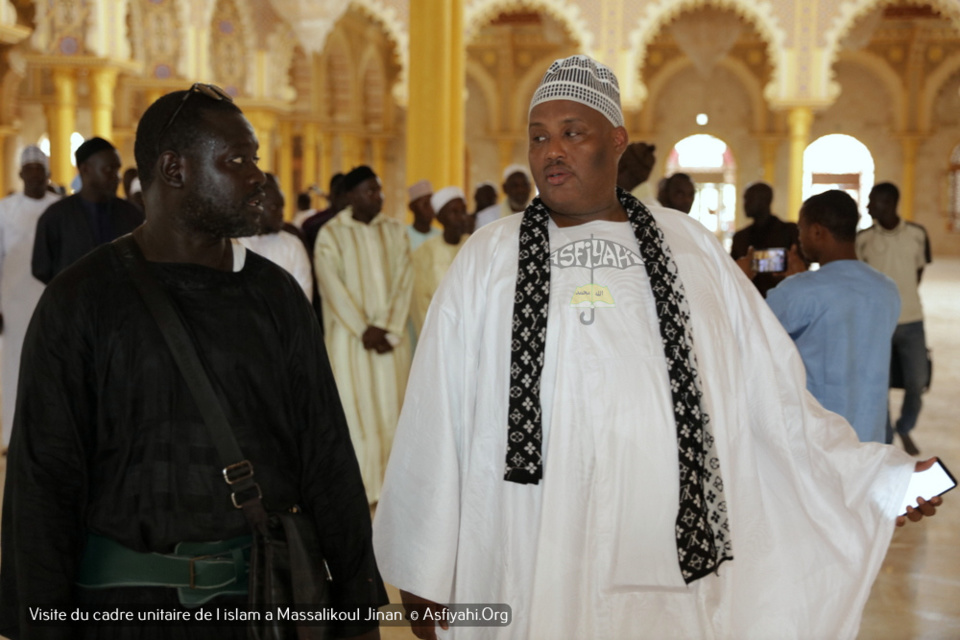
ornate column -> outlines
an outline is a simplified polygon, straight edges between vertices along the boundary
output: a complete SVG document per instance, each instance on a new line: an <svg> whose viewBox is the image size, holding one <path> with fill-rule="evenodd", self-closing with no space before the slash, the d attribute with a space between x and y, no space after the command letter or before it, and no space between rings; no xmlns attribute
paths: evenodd
<svg viewBox="0 0 960 640"><path fill-rule="evenodd" d="M89 77L93 132L94 136L101 137L116 144L113 138L113 123L114 99L118 69L110 67L97 67L91 69Z"/></svg>
<svg viewBox="0 0 960 640"><path fill-rule="evenodd" d="M265 172L274 172L275 168L273 138L273 134L277 124L277 115L271 111L253 108L243 110L245 115L255 130L259 143L260 168Z"/></svg>
<svg viewBox="0 0 960 640"><path fill-rule="evenodd" d="M810 107L793 107L788 114L788 120L790 140L790 155L787 210L783 212L787 220L797 221L802 202L803 178L803 155L809 141L813 112Z"/></svg>
<svg viewBox="0 0 960 640"><path fill-rule="evenodd" d="M70 138L76 127L77 84L75 68L67 67L55 67L52 76L55 91L54 102L46 108L47 121L50 140L50 160L51 178L54 182L68 187L75 174L75 170L71 161L71 149Z"/></svg>
<svg viewBox="0 0 960 640"><path fill-rule="evenodd" d="M502 173L509 165L513 163L515 143L514 139L510 138L503 138L498 140L499 172L494 179L498 186L501 182ZM499 185L497 191L501 191Z"/></svg>
<svg viewBox="0 0 960 640"><path fill-rule="evenodd" d="M281 121L279 125L279 132L280 142L277 155L277 175L280 186L285 198L284 215L284 220L291 220L295 208L296 198L293 181L293 153L294 149L293 138L293 123L289 121Z"/></svg>
<svg viewBox="0 0 960 640"><path fill-rule="evenodd" d="M906 220L913 220L916 189L916 163L918 146L921 140L919 135L905 134L900 137L903 153L902 172L900 188L901 195L898 208L899 215Z"/></svg>
<svg viewBox="0 0 960 640"><path fill-rule="evenodd" d="M379 137L371 138L372 158L372 167L376 174L382 179L386 171L385 159L387 138Z"/></svg>
<svg viewBox="0 0 960 640"><path fill-rule="evenodd" d="M318 142L317 127L316 123L306 123L303 128L302 135L302 149L303 157L302 162L303 190L308 191L309 186L313 184L319 185L322 190L327 187L322 183L329 177L321 177L318 172L318 151L317 146ZM317 204L314 199L314 195L311 192L311 203L314 208Z"/></svg>
<svg viewBox="0 0 960 640"><path fill-rule="evenodd" d="M409 95L407 112L406 181L410 183L427 178L438 188L445 185L462 185L464 181L464 116L463 91L465 84L465 49L463 45L463 20L460 0L436 0L432 2L410 2ZM431 152L425 152L417 141L431 140Z"/></svg>
<svg viewBox="0 0 960 640"><path fill-rule="evenodd" d="M318 168L319 178L319 184L323 192L327 194L329 187L329 182L335 172L333 165L333 136L329 131L324 131L320 136L321 142L320 165Z"/></svg>
<svg viewBox="0 0 960 640"><path fill-rule="evenodd" d="M11 146L8 142L9 138L15 133L9 126L0 125L0 197L4 197L10 189L16 189L12 183L9 187L7 177L8 166L13 167L18 165L19 159L13 159L9 152L9 147ZM8 157L14 160L9 163L7 161Z"/></svg>
<svg viewBox="0 0 960 640"><path fill-rule="evenodd" d="M774 185L776 178L776 158L779 150L781 139L778 137L763 137L760 139L763 168L763 180L770 185Z"/></svg>
<svg viewBox="0 0 960 640"><path fill-rule="evenodd" d="M363 163L361 143L359 136L353 133L343 133L339 135L341 154L341 163L344 173L348 172Z"/></svg>

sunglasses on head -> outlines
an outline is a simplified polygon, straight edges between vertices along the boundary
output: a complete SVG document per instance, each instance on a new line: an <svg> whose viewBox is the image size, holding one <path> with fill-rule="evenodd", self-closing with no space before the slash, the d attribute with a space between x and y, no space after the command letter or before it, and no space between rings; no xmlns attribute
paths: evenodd
<svg viewBox="0 0 960 640"><path fill-rule="evenodd" d="M157 153L160 154L161 150L161 142L165 133L168 131L187 102L189 98L195 94L200 94L212 100L233 103L232 97L226 92L216 85L203 83L194 83L184 95L178 106L160 130L157 139Z"/></svg>

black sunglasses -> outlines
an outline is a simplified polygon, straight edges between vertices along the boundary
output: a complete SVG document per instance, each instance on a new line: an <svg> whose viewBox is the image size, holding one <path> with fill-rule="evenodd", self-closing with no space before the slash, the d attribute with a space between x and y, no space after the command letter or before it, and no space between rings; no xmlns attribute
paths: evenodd
<svg viewBox="0 0 960 640"><path fill-rule="evenodd" d="M164 135L170 128L188 100L193 95L198 93L206 97L216 101L225 101L233 104L233 98L222 89L216 85L203 83L194 83L185 94L177 107L160 131L157 138L157 150L158 156L161 152L161 142Z"/></svg>

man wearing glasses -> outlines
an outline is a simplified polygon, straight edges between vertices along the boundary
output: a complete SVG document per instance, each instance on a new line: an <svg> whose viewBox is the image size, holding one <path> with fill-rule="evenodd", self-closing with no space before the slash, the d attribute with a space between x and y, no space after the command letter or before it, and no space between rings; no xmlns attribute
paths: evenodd
<svg viewBox="0 0 960 640"><path fill-rule="evenodd" d="M297 506L315 520L332 579L332 604L377 607L387 601L371 549L370 520L359 471L317 323L307 299L294 280L280 268L231 240L256 233L263 210L264 174L257 166L258 141L250 124L225 93L207 84L164 96L147 109L138 126L135 151L145 199L146 222L127 237L96 250L71 267L47 288L28 331L4 497L0 575L0 633L12 637L102 637L105 630L85 621L42 626L44 611L139 609L184 614L184 581L192 597L211 597L205 608L245 608L244 579L199 593L198 574L178 575L204 559L176 552L180 542L207 544L249 536L250 528L222 479L212 439L187 385L121 257L120 246L143 254L146 269L168 294L194 344L241 450L254 466L268 512ZM245 626L212 627L187 622L159 629L156 638L246 638ZM374 621L337 629L344 636L380 637ZM140 628L118 627L110 632L118 637L139 637ZM243 542L230 552L243 576ZM94 539L105 552L89 554Z"/></svg>

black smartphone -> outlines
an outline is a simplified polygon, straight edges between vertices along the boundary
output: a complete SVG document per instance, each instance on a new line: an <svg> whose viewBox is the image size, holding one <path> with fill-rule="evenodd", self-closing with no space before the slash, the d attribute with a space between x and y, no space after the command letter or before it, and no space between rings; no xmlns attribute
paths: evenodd
<svg viewBox="0 0 960 640"><path fill-rule="evenodd" d="M754 249L753 266L754 271L761 273L776 273L785 271L787 267L787 248L768 248L766 249Z"/></svg>
<svg viewBox="0 0 960 640"><path fill-rule="evenodd" d="M917 496L921 497L926 501L943 494L956 487L957 483L954 477L938 458L931 468L925 471L913 473L902 504L898 513L905 516L907 505L914 508L918 507Z"/></svg>

